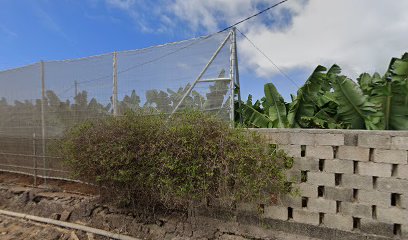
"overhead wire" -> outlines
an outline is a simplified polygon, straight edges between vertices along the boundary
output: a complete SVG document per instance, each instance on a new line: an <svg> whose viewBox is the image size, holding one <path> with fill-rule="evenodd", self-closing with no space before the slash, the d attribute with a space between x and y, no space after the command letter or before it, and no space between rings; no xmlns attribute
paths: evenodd
<svg viewBox="0 0 408 240"><path fill-rule="evenodd" d="M251 45L268 60L283 76L291 82L298 88L300 88L300 86L287 74L267 55L258 47L257 47L253 41L238 29L236 27L236 29ZM309 99L317 106L319 105L313 98Z"/></svg>
<svg viewBox="0 0 408 240"><path fill-rule="evenodd" d="M197 39L195 39L199 41L194 41L191 43L176 49L173 51L162 55L158 57L148 61L135 65L123 70L117 72L120 74L131 70L141 66L155 62L180 51L198 43L211 37L217 34L221 33L230 29L240 24L260 15L284 3L288 1L289 0L283 0L256 13L229 26L219 31ZM78 82L80 83L89 82L93 82L101 79L107 77L105 76L82 82ZM176 43L171 43L174 44L178 44Z"/></svg>
<svg viewBox="0 0 408 240"><path fill-rule="evenodd" d="M267 55L258 47L256 46L254 42L237 28L236 29L251 45L262 55L280 72L280 74L290 81L297 87L299 87L299 85L287 74Z"/></svg>
<svg viewBox="0 0 408 240"><path fill-rule="evenodd" d="M225 31L234 27L240 24L253 18L270 10L288 1L289 0L284 0L271 6L267 8L266 8L259 12L246 18L239 21L227 27L222 30L221 29L218 33Z"/></svg>

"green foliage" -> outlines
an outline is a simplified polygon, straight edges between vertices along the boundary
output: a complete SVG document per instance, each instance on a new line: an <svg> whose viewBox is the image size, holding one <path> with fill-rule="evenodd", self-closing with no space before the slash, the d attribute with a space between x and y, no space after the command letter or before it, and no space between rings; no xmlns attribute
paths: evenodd
<svg viewBox="0 0 408 240"><path fill-rule="evenodd" d="M246 126L255 127L280 127L323 128L339 128L393 130L408 130L408 52L400 58L393 58L386 73L382 78L377 72L373 75L366 73L361 74L356 83L345 76L340 75L341 68L334 64L329 70L321 66L317 67L302 87L298 91L296 96L292 96L292 103L284 103L273 84L269 83L265 85L265 97L261 99L262 104L256 103L252 105L252 96L249 97L250 101L243 103L237 113L242 114ZM281 99L274 105L276 110L271 114L270 102L276 99ZM283 119L278 124L274 124L275 119ZM286 125L286 118L289 123Z"/></svg>
<svg viewBox="0 0 408 240"><path fill-rule="evenodd" d="M288 190L284 175L284 169L291 167L292 160L282 152L270 147L257 135L241 129L233 129L226 123L212 116L193 111L174 116L170 121L165 117L160 115L142 116L138 113L130 112L119 118L110 117L94 121L89 121L68 130L58 146L61 155L74 174L75 178L101 186L103 197L116 201L133 205L141 204L150 207L158 205L175 208L185 208L193 201L216 198L230 203L236 201L249 201L269 196L273 193L283 192Z"/></svg>

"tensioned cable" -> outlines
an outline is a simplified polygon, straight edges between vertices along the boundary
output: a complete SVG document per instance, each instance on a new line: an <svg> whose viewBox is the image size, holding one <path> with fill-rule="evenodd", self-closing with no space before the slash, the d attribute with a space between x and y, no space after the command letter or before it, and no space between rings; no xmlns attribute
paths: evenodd
<svg viewBox="0 0 408 240"><path fill-rule="evenodd" d="M117 72L120 74L131 70L138 67L143 66L147 64L155 62L168 56L176 53L191 46L209 38L216 34L221 33L234 27L242 23L262 14L288 1L289 0L284 0L282 1L262 10L262 11L259 12L246 18L235 23L219 31L200 38L196 39L198 41L193 41L193 42L177 49L171 52L165 54L156 58L139 64ZM107 75L88 80L82 81L77 83L86 83L93 82L106 78L111 77L111 75ZM264 56L268 58L279 71L288 78L288 76L282 72L276 64L274 64L272 60L265 55ZM256 48L261 52L243 33L238 30L241 34L249 40L254 46ZM75 87L73 86L72 86L62 92L64 93L69 90ZM171 43L171 44L175 44L178 42L173 42L175 43ZM166 46L167 44L163 45L160 46ZM183 41L182 41L178 43L185 42ZM187 41L189 40L184 40Z"/></svg>
<svg viewBox="0 0 408 240"><path fill-rule="evenodd" d="M282 4L287 1L289 0L284 0L271 6L257 13L242 20L237 22L237 23L234 24L218 32L219 33L225 31L234 27L238 25L255 17L261 14L262 14L267 11L280 5L281 4Z"/></svg>
<svg viewBox="0 0 408 240"><path fill-rule="evenodd" d="M281 74L282 75L290 81L297 87L299 88L298 84L290 77L276 64L275 63L272 59L263 52L260 48L256 46L254 42L250 39L243 33L238 29L236 29L253 47L269 61Z"/></svg>
<svg viewBox="0 0 408 240"><path fill-rule="evenodd" d="M200 42L209 38L216 34L221 33L234 27L242 23L260 15L288 1L289 0L284 0L282 1L262 10L262 11L259 12L246 18L235 23L219 31L198 39L198 41L194 41L191 43L185 46L179 48L174 51L165 54L161 56L156 58L139 64L117 72L120 74L131 70L138 67L143 66L147 64L152 63L173 54L178 52ZM106 77L105 75L104 77L100 77L96 79L85 81L80 83L97 81L98 80L102 78Z"/></svg>
<svg viewBox="0 0 408 240"><path fill-rule="evenodd" d="M268 56L259 48L255 45L253 41L252 41L244 34L240 31L241 30L236 29L248 42L260 53L271 63L272 63L283 76L289 80L298 88L300 88L300 86L290 77L280 68L276 65L272 59ZM311 97L311 101L318 106L318 103L312 98Z"/></svg>

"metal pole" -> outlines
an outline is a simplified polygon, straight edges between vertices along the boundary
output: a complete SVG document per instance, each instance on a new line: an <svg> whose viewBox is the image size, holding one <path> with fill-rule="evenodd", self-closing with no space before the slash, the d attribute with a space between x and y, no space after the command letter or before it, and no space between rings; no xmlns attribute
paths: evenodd
<svg viewBox="0 0 408 240"><path fill-rule="evenodd" d="M113 55L113 94L112 98L113 110L113 115L116 116L118 115L118 81L117 76L118 78L117 63L117 52L114 52Z"/></svg>
<svg viewBox="0 0 408 240"><path fill-rule="evenodd" d="M34 175L34 186L38 185L37 184L37 166L36 149L36 135L34 131L33 136L33 157L34 155L33 159Z"/></svg>
<svg viewBox="0 0 408 240"><path fill-rule="evenodd" d="M238 55L236 37L236 29L235 27L232 29L234 33L233 36L233 46L234 64L235 81L234 83L238 91L237 90L238 100L238 106L240 110L241 108L241 99L240 84L238 59ZM241 125L243 122L242 114L240 113L239 113L239 118Z"/></svg>
<svg viewBox="0 0 408 240"><path fill-rule="evenodd" d="M228 35L216 51L212 56L209 61L206 65L202 71L193 83L188 90L183 96L172 112L170 116L171 117L178 109L185 99L191 92L197 83L202 77L205 73L211 64L215 59L219 53L225 45L230 38L231 37L231 33L228 34Z"/></svg>
<svg viewBox="0 0 408 240"><path fill-rule="evenodd" d="M234 71L234 63L235 59L234 50L234 44L235 32L233 28L231 31L231 36L230 55L230 100L230 123L231 127L234 127L234 83L235 72Z"/></svg>
<svg viewBox="0 0 408 240"><path fill-rule="evenodd" d="M42 91L41 110L41 115L42 135L42 155L45 156L46 149L45 144L46 131L45 126L45 102L46 98L45 89L45 76L44 65L44 61L41 61L41 77ZM46 160L47 161L45 157L43 157L44 178L44 182L46 185L47 181L47 170L46 172L47 164Z"/></svg>
<svg viewBox="0 0 408 240"><path fill-rule="evenodd" d="M75 79L74 85L75 83L75 95L73 96L77 97L78 93L78 83Z"/></svg>

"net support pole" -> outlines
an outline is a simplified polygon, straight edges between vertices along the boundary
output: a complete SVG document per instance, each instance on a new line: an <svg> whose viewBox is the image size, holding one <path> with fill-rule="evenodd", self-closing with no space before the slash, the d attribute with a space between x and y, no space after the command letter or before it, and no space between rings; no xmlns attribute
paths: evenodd
<svg viewBox="0 0 408 240"><path fill-rule="evenodd" d="M113 55L113 93L112 97L113 111L113 115L116 116L118 115L118 79L117 60L117 52L114 52Z"/></svg>
<svg viewBox="0 0 408 240"><path fill-rule="evenodd" d="M218 55L219 53L226 44L230 38L231 37L231 33L228 34L228 35L218 48L214 53L204 68L193 83L187 91L183 96L179 102L174 109L169 117L170 118L175 114L185 99L191 92L195 86L200 80L215 59Z"/></svg>
<svg viewBox="0 0 408 240"><path fill-rule="evenodd" d="M33 136L33 160L34 176L34 186L38 185L37 184L37 160L36 153L37 155L36 150L36 135L34 131Z"/></svg>
<svg viewBox="0 0 408 240"><path fill-rule="evenodd" d="M232 64L231 69L233 73L232 84L231 95L234 99L235 95L235 88L237 91L238 103L238 107L240 110L241 106L241 97L239 76L238 57L237 49L236 34L236 29L234 26L232 29L233 34L232 37ZM235 111L234 106L234 102L233 100L231 105L233 117L234 117ZM243 122L242 113L239 113L239 120L242 125ZM232 122L236 119L232 117Z"/></svg>
<svg viewBox="0 0 408 240"><path fill-rule="evenodd" d="M235 60L234 49L235 31L234 27L230 32L231 36L230 53L230 99L229 97L230 103L230 123L231 127L234 127L234 97L235 99L234 90L234 83L235 73L234 69L235 63L234 65Z"/></svg>
<svg viewBox="0 0 408 240"><path fill-rule="evenodd" d="M46 185L47 181L47 170L46 172L47 166L47 161L45 157L46 153L45 138L46 138L45 113L45 102L46 98L45 87L45 76L44 61L40 61L41 71L40 73L41 77L41 90L42 94L41 103L41 117L42 137L42 154L43 158L44 178L44 182Z"/></svg>

